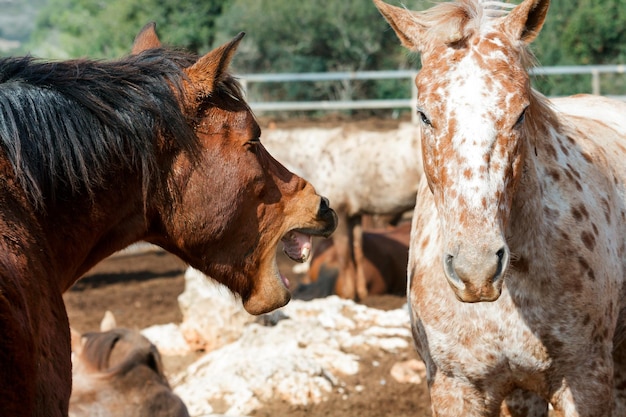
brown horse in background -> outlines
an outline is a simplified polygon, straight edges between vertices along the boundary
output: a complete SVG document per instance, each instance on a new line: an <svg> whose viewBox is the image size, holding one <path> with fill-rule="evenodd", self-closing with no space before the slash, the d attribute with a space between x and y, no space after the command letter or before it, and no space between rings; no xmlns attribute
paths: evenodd
<svg viewBox="0 0 626 417"><path fill-rule="evenodd" d="M70 330L61 294L100 260L140 239L163 247L239 295L246 310L253 314L268 312L289 302L290 294L276 264L276 249L282 239L291 258L301 261L311 235L328 236L336 228L336 215L310 184L280 165L261 144L259 127L235 80L226 71L243 34L201 57L162 47L151 24L138 35L131 56L111 62L83 60L41 62L29 57L0 59L0 330L0 409L5 416L67 416L71 387Z"/></svg>
<svg viewBox="0 0 626 417"><path fill-rule="evenodd" d="M406 295L408 254L410 235L410 222L405 221L394 227L390 226L384 229L370 229L362 233L363 263L363 271L368 295L381 295L385 294ZM341 290L346 285L343 281L352 277L344 273L339 261L338 250L334 243L334 238L319 241L315 246L306 277L307 283L301 285L294 290L293 295L295 299L309 300L332 295L341 295Z"/></svg>
<svg viewBox="0 0 626 417"><path fill-rule="evenodd" d="M70 417L120 417L124 416L143 417L190 417L186 407L178 396L174 394L166 378L161 357L157 348L138 331L117 327L113 315L107 325L106 314L99 331L82 334L72 331L72 368L73 384L69 413Z"/></svg>

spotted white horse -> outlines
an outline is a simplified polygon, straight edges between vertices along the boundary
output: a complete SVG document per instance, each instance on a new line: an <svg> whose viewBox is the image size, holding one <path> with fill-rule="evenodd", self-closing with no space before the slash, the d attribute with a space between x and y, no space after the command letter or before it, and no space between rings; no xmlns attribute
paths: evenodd
<svg viewBox="0 0 626 417"><path fill-rule="evenodd" d="M369 294L363 269L362 227L360 219L363 214L398 215L413 209L420 179L423 173L421 155L414 150L420 148L420 133L411 123L401 123L397 128L380 130L364 129L352 125L330 128L264 129L262 140L265 146L278 160L295 173L311 182L317 190L328 198L339 219L337 228L333 234L333 242L337 252L340 272L335 291L342 298L361 300Z"/></svg>
<svg viewBox="0 0 626 417"><path fill-rule="evenodd" d="M530 87L528 69L533 59L528 46L539 33L548 11L549 0L524 0L518 6L472 0L442 3L420 13L373 0L404 46L421 53L422 67L416 79L425 177L419 189L413 220L408 273L412 326L417 349L426 364L434 416L547 416L549 402L558 416L625 416L626 360L625 337L626 159L626 104L599 97L579 95L551 102Z"/></svg>

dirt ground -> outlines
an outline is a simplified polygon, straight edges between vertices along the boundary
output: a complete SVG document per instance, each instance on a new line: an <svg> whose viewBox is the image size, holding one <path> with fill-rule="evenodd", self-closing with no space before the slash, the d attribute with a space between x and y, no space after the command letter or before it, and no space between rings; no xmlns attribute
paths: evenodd
<svg viewBox="0 0 626 417"><path fill-rule="evenodd" d="M119 326L140 329L156 324L178 323L183 319L176 299L184 289L184 273L186 266L181 260L166 252L154 248L136 253L120 253L102 262L74 285L64 296L71 325L80 332L97 330L105 311L112 310ZM430 417L430 407L425 381L418 385L398 383L390 375L390 369L396 362L418 357L412 347L405 352L396 355L368 352L367 347L363 347L363 352L359 352L363 359L358 375L345 377L346 385L343 392L335 391L325 403L309 406L294 406L279 400L256 411L253 415L261 417L329 417L381 417L385 416L402 417ZM364 303L371 307L383 309L399 308L404 302L404 297L388 296L377 296L366 299ZM279 255L279 266L282 272L290 278L291 282L297 282L300 277L293 273L291 269L294 263ZM170 362L168 371L172 373L189 363L182 362Z"/></svg>

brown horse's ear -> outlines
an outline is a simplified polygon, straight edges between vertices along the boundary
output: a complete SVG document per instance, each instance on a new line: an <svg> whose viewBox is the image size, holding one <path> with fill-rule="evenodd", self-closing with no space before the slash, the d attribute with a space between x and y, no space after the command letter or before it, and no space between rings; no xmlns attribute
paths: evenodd
<svg viewBox="0 0 626 417"><path fill-rule="evenodd" d="M100 330L101 332L105 332L111 330L112 330L117 327L116 320L112 312L108 310L107 310L104 315L102 320L100 324Z"/></svg>
<svg viewBox="0 0 626 417"><path fill-rule="evenodd" d="M213 91L218 81L227 74L228 67L241 40L246 33L241 32L229 42L215 49L198 59L198 61L188 68L185 71L192 85L191 88L197 93L207 94Z"/></svg>
<svg viewBox="0 0 626 417"><path fill-rule="evenodd" d="M537 37L545 21L550 2L549 0L525 0L511 11L504 19L500 26L504 32L510 33L513 38L529 44Z"/></svg>
<svg viewBox="0 0 626 417"><path fill-rule="evenodd" d="M373 0L377 8L390 25L395 32L403 46L413 51L419 52L423 50L423 39L426 28L420 24L416 16L415 12L399 7L390 5L380 0Z"/></svg>
<svg viewBox="0 0 626 417"><path fill-rule="evenodd" d="M156 22L150 22L143 27L139 33L135 38L132 49L131 54L135 55L147 50L161 47L161 43L156 32Z"/></svg>

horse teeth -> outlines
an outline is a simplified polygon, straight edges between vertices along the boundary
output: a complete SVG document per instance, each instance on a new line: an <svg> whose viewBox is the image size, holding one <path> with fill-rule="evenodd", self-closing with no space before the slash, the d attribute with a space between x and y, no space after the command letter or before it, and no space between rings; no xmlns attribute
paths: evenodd
<svg viewBox="0 0 626 417"><path fill-rule="evenodd" d="M301 258L303 262L307 261L309 259L311 252L310 247L306 246L302 248L301 254Z"/></svg>

